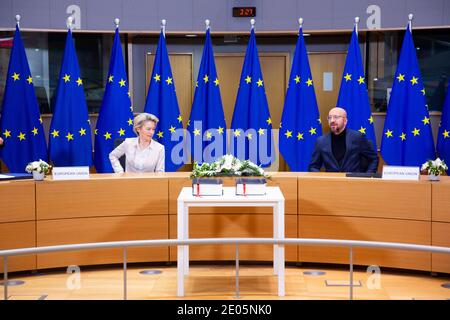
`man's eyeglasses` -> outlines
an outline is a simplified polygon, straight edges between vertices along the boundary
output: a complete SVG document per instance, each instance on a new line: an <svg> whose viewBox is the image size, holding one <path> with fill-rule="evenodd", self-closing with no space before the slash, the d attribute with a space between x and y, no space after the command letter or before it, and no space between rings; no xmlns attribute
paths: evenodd
<svg viewBox="0 0 450 320"><path fill-rule="evenodd" d="M330 116L327 117L328 121L333 120L337 120L341 118L344 118L344 116L334 115Z"/></svg>

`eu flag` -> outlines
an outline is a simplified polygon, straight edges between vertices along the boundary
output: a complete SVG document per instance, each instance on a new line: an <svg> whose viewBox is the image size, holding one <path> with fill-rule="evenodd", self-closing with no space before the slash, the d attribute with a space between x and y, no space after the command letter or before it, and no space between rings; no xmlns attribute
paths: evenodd
<svg viewBox="0 0 450 320"><path fill-rule="evenodd" d="M450 86L449 86L446 97L445 103L442 112L440 125L438 133L437 146L437 152L439 157L444 160L448 167L450 167L450 108ZM446 171L449 175L450 170Z"/></svg>
<svg viewBox="0 0 450 320"><path fill-rule="evenodd" d="M301 27L300 28L288 85L280 127L279 142L279 149L291 171L308 171L308 167L310 162L316 139L322 135L322 127L309 63L304 39Z"/></svg>
<svg viewBox="0 0 450 320"><path fill-rule="evenodd" d="M431 128L430 123L429 114L425 104L425 90L423 85L411 32L409 25L406 30L395 76L385 121L381 146L381 154L385 162L390 165L420 166L429 159L435 159L435 153Z"/></svg>
<svg viewBox="0 0 450 320"><path fill-rule="evenodd" d="M255 163L264 167L270 166L275 155L272 144L272 120L270 116L263 78L260 65L256 43L254 29L252 28L243 66L231 124L232 144L233 155L241 160L250 160Z"/></svg>
<svg viewBox="0 0 450 320"><path fill-rule="evenodd" d="M0 148L0 155L7 166L10 172L25 172L25 167L29 162L41 159L47 161L47 151L44 132L43 128L37 100L34 89L33 82L18 25L16 25L12 49L11 51L1 115L0 122L0 132L5 142L4 148Z"/></svg>
<svg viewBox="0 0 450 320"><path fill-rule="evenodd" d="M90 126L87 107L84 92L83 82L81 78L71 30L69 28L66 40L65 49L60 72L56 94L54 112L50 127L49 146L50 159L52 160L55 166L90 166L92 163L92 147Z"/></svg>
<svg viewBox="0 0 450 320"><path fill-rule="evenodd" d="M373 119L370 108L368 94L364 76L364 72L360 50L358 42L358 37L355 27L352 34L352 35L344 69L337 104L338 107L344 108L347 112L347 119L348 117L347 127L357 131L366 136L372 143L374 150L377 150L376 138L373 123Z"/></svg>
<svg viewBox="0 0 450 320"><path fill-rule="evenodd" d="M226 125L220 93L219 81L217 75L212 44L209 27L206 32L205 44L198 76L194 98L188 128L187 128L191 136L191 154L194 160L199 163L206 162L213 162L226 153Z"/></svg>
<svg viewBox="0 0 450 320"><path fill-rule="evenodd" d="M133 113L128 86L125 66L120 42L119 29L117 26L115 33L111 55L109 69L104 95L95 132L95 141L94 162L97 172L102 173L110 173L114 172L109 159L109 154L114 148L114 143L115 139L123 139L136 136L133 130Z"/></svg>
<svg viewBox="0 0 450 320"><path fill-rule="evenodd" d="M164 35L161 30L158 44L145 107L145 111L154 115L159 118L155 133L154 139L164 145L165 149L165 170L170 172L175 171L183 165L184 161L184 154L179 155L184 151L181 147L178 152L174 147L179 147L183 140L182 118L180 112L176 94L175 87Z"/></svg>

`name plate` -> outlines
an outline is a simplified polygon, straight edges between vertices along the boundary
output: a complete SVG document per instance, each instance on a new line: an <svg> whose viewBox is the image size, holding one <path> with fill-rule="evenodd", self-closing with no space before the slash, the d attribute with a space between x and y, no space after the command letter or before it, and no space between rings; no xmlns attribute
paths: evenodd
<svg viewBox="0 0 450 320"><path fill-rule="evenodd" d="M418 181L420 177L420 168L418 167L400 166L383 166L382 179L389 180L411 180Z"/></svg>
<svg viewBox="0 0 450 320"><path fill-rule="evenodd" d="M89 179L89 167L87 166L76 166L72 167L54 167L52 171L53 180L82 180Z"/></svg>

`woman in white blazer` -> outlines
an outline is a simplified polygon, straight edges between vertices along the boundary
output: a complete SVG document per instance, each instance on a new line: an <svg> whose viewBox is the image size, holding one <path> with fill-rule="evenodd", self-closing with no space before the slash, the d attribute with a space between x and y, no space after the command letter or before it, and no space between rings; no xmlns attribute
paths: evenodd
<svg viewBox="0 0 450 320"><path fill-rule="evenodd" d="M156 126L159 120L156 116L148 113L141 113L134 118L133 127L134 132L139 136L135 138L127 138L108 155L115 173L132 172L165 172L165 149L163 145L153 140L152 138L155 132ZM126 157L125 170L123 169L118 159L125 154Z"/></svg>

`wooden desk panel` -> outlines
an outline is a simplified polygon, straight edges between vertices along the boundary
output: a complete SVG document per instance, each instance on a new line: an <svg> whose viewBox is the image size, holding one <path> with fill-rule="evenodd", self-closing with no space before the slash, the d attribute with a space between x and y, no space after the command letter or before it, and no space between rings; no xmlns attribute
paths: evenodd
<svg viewBox="0 0 450 320"><path fill-rule="evenodd" d="M108 217L37 221L37 245L42 246L102 242L135 240L168 239L168 215L153 215L147 216ZM102 249L100 250L89 250L42 254L37 257L37 268L66 267L70 265L87 265L117 263L123 263L123 249ZM144 247L128 249L128 262L168 261L169 257L168 247Z"/></svg>
<svg viewBox="0 0 450 320"><path fill-rule="evenodd" d="M0 250L26 248L32 248L36 246L36 223L32 221L30 222L25 222L3 223L0 224ZM8 272L30 270L36 270L36 255L25 255L27 256L8 257ZM3 273L3 257L0 260L0 273Z"/></svg>
<svg viewBox="0 0 450 320"><path fill-rule="evenodd" d="M431 184L426 181L385 181L377 179L351 178L299 177L298 188L299 214L335 216L344 216L388 218L431 221Z"/></svg>
<svg viewBox="0 0 450 320"><path fill-rule="evenodd" d="M35 184L33 180L18 180L16 181L6 181L0 182L0 223L6 222L29 221L35 221Z"/></svg>
<svg viewBox="0 0 450 320"><path fill-rule="evenodd" d="M450 223L432 222L432 245L439 246L450 247ZM439 272L450 273L450 254L438 254L432 253L432 272Z"/></svg>
<svg viewBox="0 0 450 320"><path fill-rule="evenodd" d="M285 215L297 215L297 178L294 174L292 177L275 176L268 180L268 186L279 186L285 198ZM270 214L272 213L272 208L268 207L248 208L250 207L216 207L202 208L191 208L190 211L195 214L226 213L232 213L237 214L241 213ZM183 187L191 187L193 182L187 177L185 178L173 178L169 180L169 213L176 215L177 213L177 199L180 192ZM224 182L224 186L230 187L235 185L235 178L222 178Z"/></svg>
<svg viewBox="0 0 450 320"><path fill-rule="evenodd" d="M189 221L189 238L196 238L251 237L257 238L260 237L273 237L273 214L224 214L216 213L214 214L190 214ZM231 245L201 245L201 246L190 246L190 260L235 260L235 246ZM239 253L240 260L273 261L273 246L269 245L241 245ZM285 217L285 237L297 237L297 216L290 215ZM286 261L297 261L297 250L296 246L286 246L285 253L286 257ZM173 240L177 238L177 217L174 215L170 215L170 236ZM170 261L177 261L177 247L170 247Z"/></svg>
<svg viewBox="0 0 450 320"><path fill-rule="evenodd" d="M128 178L106 179L96 179L94 174L94 178L89 180L67 181L45 181L36 185L37 220L50 219L129 215L168 214L168 180L165 178Z"/></svg>
<svg viewBox="0 0 450 320"><path fill-rule="evenodd" d="M433 204L432 202L432 220L435 221L446 222L450 222L450 178L448 177L441 177L442 181L438 182L431 183ZM443 178L448 178L444 180Z"/></svg>
<svg viewBox="0 0 450 320"><path fill-rule="evenodd" d="M391 219L365 218L321 216L301 216L299 218L299 237L304 238L338 239L371 241L394 242L416 244L431 245L431 223L423 221L397 220ZM367 265L373 265L413 269L430 271L431 267L431 253L414 251L379 249L354 248L354 264ZM320 262L349 264L349 249L338 247L306 246L299 246L299 262Z"/></svg>

